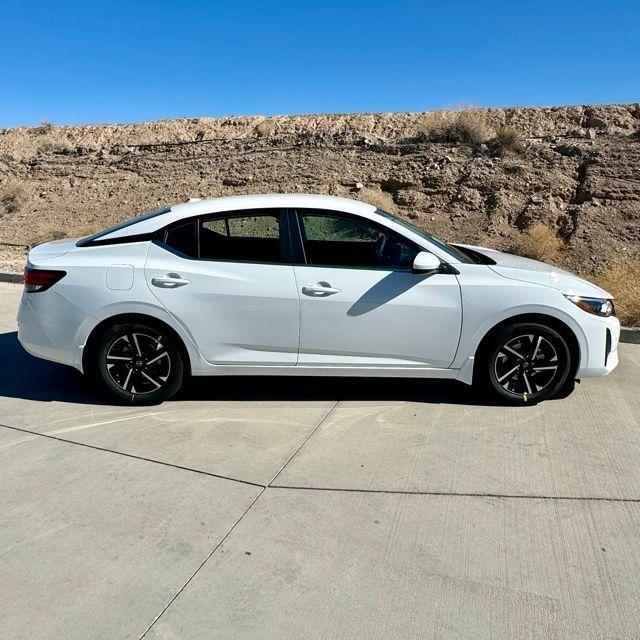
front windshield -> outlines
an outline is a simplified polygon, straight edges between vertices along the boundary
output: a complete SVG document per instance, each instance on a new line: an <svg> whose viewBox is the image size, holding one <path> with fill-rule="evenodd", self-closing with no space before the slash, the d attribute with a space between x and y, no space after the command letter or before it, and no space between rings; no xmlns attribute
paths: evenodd
<svg viewBox="0 0 640 640"><path fill-rule="evenodd" d="M465 254L461 250L426 232L406 220L379 209L375 212L405 227L424 239L434 244L439 248L458 260L463 263L475 264L475 262L470 256Z"/></svg>

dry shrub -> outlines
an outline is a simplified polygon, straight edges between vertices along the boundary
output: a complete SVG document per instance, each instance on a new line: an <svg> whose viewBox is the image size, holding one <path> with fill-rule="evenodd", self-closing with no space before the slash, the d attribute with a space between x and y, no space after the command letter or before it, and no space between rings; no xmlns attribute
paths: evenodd
<svg viewBox="0 0 640 640"><path fill-rule="evenodd" d="M64 143L50 139L51 138L46 138L41 141L37 146L37 153L53 153L65 151L69 148L64 144Z"/></svg>
<svg viewBox="0 0 640 640"><path fill-rule="evenodd" d="M380 190L364 189L358 193L358 199L374 206L378 209L391 213L396 213L396 206L391 195L388 193Z"/></svg>
<svg viewBox="0 0 640 640"><path fill-rule="evenodd" d="M23 186L20 183L12 182L5 185L0 191L0 206L4 213L10 214L13 213L19 209L24 200L25 195Z"/></svg>
<svg viewBox="0 0 640 640"><path fill-rule="evenodd" d="M513 253L525 257L544 262L557 262L560 258L565 246L564 240L558 235L556 231L543 223L539 222L534 224L523 232L517 239L512 248Z"/></svg>
<svg viewBox="0 0 640 640"><path fill-rule="evenodd" d="M54 127L54 124L50 121L45 119L40 122L40 125L34 127L34 132L40 135L42 135L50 133Z"/></svg>
<svg viewBox="0 0 640 640"><path fill-rule="evenodd" d="M501 126L492 142L501 153L510 152L519 154L524 152L524 145L521 139L520 134L515 128L508 126Z"/></svg>
<svg viewBox="0 0 640 640"><path fill-rule="evenodd" d="M418 126L418 135L425 141L436 141L442 138L445 130L454 119L455 114L447 111L434 111L424 113L419 117Z"/></svg>
<svg viewBox="0 0 640 640"><path fill-rule="evenodd" d="M420 135L427 140L437 142L445 142L467 144L471 146L475 146L487 141L492 137L492 130L488 125L485 111L480 109L469 108L458 111L444 111L427 113L422 116L419 128Z"/></svg>
<svg viewBox="0 0 640 640"><path fill-rule="evenodd" d="M254 129L256 136L261 138L263 137L267 137L273 134L275 130L275 125L273 121L268 119L265 119L257 125Z"/></svg>
<svg viewBox="0 0 640 640"><path fill-rule="evenodd" d="M617 314L622 325L629 326L640 326L640 261L625 261L618 259L610 264L594 276L594 281L601 287L614 296Z"/></svg>

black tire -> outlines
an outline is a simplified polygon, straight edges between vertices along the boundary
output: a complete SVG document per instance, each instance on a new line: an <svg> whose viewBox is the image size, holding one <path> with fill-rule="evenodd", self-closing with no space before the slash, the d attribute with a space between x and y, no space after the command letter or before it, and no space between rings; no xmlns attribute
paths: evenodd
<svg viewBox="0 0 640 640"><path fill-rule="evenodd" d="M135 322L114 324L100 335L91 357L91 371L109 397L120 404L144 405L157 404L172 397L181 388L184 372L184 365L179 346L173 337L160 327Z"/></svg>
<svg viewBox="0 0 640 640"><path fill-rule="evenodd" d="M495 397L508 404L532 404L555 397L571 384L569 377L572 370L571 352L565 338L556 330L543 324L533 323L517 323L505 327L492 339L480 355L480 360L478 364L479 382Z"/></svg>

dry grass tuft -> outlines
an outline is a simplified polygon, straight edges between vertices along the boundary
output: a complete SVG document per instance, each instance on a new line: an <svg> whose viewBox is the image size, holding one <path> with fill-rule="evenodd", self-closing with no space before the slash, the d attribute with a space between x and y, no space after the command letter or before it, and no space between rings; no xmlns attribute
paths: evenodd
<svg viewBox="0 0 640 640"><path fill-rule="evenodd" d="M425 141L437 141L443 137L444 131L453 119L454 115L446 111L434 111L422 114L419 119L418 126L418 135Z"/></svg>
<svg viewBox="0 0 640 640"><path fill-rule="evenodd" d="M59 141L56 141L49 138L44 138L37 146L37 153L43 153L41 154L51 153L62 152L67 150L68 148L65 144Z"/></svg>
<svg viewBox="0 0 640 640"><path fill-rule="evenodd" d="M262 138L271 136L275 131L275 124L272 120L266 119L254 127L254 131L257 137Z"/></svg>
<svg viewBox="0 0 640 640"><path fill-rule="evenodd" d="M523 232L518 238L512 248L513 253L525 257L544 262L558 262L565 247L565 243L555 230L544 224L539 222L534 224Z"/></svg>
<svg viewBox="0 0 640 640"><path fill-rule="evenodd" d="M525 148L519 133L515 128L508 126L501 126L492 142L501 153L509 152L517 154L520 154L524 152Z"/></svg>
<svg viewBox="0 0 640 640"><path fill-rule="evenodd" d="M13 213L19 209L24 200L25 193L22 185L16 182L12 182L5 185L0 191L0 207L3 213L9 214Z"/></svg>
<svg viewBox="0 0 640 640"><path fill-rule="evenodd" d="M42 120L38 126L34 127L34 132L40 135L48 134L54 129L54 125L51 121L47 120Z"/></svg>
<svg viewBox="0 0 640 640"><path fill-rule="evenodd" d="M617 314L623 326L640 326L640 262L635 262L616 260L594 276L594 282L614 296Z"/></svg>
<svg viewBox="0 0 640 640"><path fill-rule="evenodd" d="M419 127L419 133L424 139L435 142L445 142L465 144L476 146L492 138L493 132L488 125L485 111L473 108L469 108L459 111L443 111L427 113L422 117Z"/></svg>
<svg viewBox="0 0 640 640"><path fill-rule="evenodd" d="M397 213L397 208L392 197L389 193L380 190L364 189L358 193L358 199L374 206L377 208L389 213Z"/></svg>

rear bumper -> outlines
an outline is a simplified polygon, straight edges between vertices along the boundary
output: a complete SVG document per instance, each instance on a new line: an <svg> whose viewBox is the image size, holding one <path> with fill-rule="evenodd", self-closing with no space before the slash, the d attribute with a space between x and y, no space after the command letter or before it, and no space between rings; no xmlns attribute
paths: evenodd
<svg viewBox="0 0 640 640"><path fill-rule="evenodd" d="M18 324L18 340L28 353L34 356L63 364L78 367L77 351L79 347L78 336L80 328L87 318L86 314L58 294L53 290L39 293L23 293L17 318Z"/></svg>

